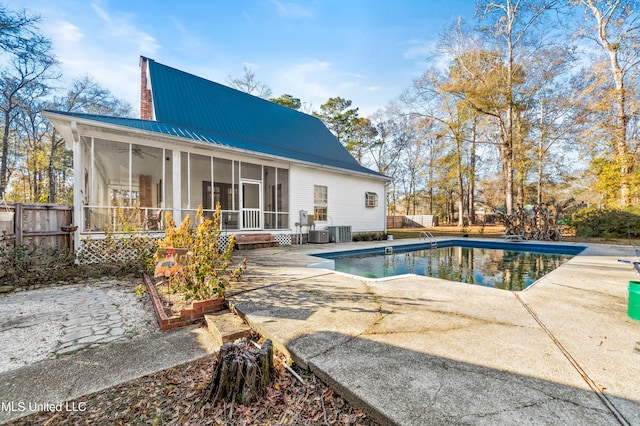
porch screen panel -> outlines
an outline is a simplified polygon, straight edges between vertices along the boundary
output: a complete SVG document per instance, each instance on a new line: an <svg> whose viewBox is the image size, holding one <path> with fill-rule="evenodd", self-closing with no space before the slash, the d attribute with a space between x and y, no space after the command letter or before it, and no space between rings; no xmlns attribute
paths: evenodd
<svg viewBox="0 0 640 426"><path fill-rule="evenodd" d="M276 168L266 166L264 167L263 186L264 220L264 229L276 229L276 199L277 195L276 186Z"/></svg>
<svg viewBox="0 0 640 426"><path fill-rule="evenodd" d="M233 165L233 182L234 186L233 197L233 209L238 210L240 209L239 190L238 191L240 179L239 178L240 162L234 160Z"/></svg>
<svg viewBox="0 0 640 426"><path fill-rule="evenodd" d="M92 139L87 137L81 137L81 153L83 168L83 172L81 176L82 181L81 182L82 188L81 201L83 205L92 205L96 203L96 193L94 188L95 184L95 180L93 175L92 154Z"/></svg>
<svg viewBox="0 0 640 426"><path fill-rule="evenodd" d="M211 196L203 191L203 182L211 182L211 157L195 154L190 154L190 189L191 193L190 198L190 208L194 209L200 206L210 206L212 202L206 202L204 197Z"/></svg>
<svg viewBox="0 0 640 426"><path fill-rule="evenodd" d="M247 179L260 180L262 171L261 172L262 166L257 164L242 162L241 167L241 178Z"/></svg>
<svg viewBox="0 0 640 426"><path fill-rule="evenodd" d="M173 150L165 150L164 153L164 177L162 182L160 194L161 200L161 206L167 209L173 208Z"/></svg>
<svg viewBox="0 0 640 426"><path fill-rule="evenodd" d="M264 219L264 229L289 229L289 174L287 169L264 166L263 185Z"/></svg>
<svg viewBox="0 0 640 426"><path fill-rule="evenodd" d="M138 197L134 197L129 192L130 187L129 176L129 144L115 141L95 139L94 152L95 166L94 171L97 173L105 173L104 179L108 182L106 189L106 197L96 197L97 201L101 199L106 201L106 205L121 207L130 207L132 199Z"/></svg>
<svg viewBox="0 0 640 426"><path fill-rule="evenodd" d="M95 191L93 198L93 204L86 217L86 230L93 231L118 230L122 223L121 215L128 213L132 206L137 200L137 191L131 190L129 164L130 144L116 141L94 138L94 163L92 167L92 180L99 183L92 185Z"/></svg>
<svg viewBox="0 0 640 426"><path fill-rule="evenodd" d="M189 154L185 152L181 152L180 159L180 175L185 178L181 178L181 186L180 190L181 198L181 202L180 204L182 209L188 209L189 207Z"/></svg>
<svg viewBox="0 0 640 426"><path fill-rule="evenodd" d="M98 224L92 223L92 217L93 209L89 206L100 205L107 205L108 197L104 188L105 184L102 174L96 175L102 178L102 190L98 192L98 184L97 179L94 179L94 172L95 166L92 162L93 160L92 153L93 139L89 137L81 137L81 160L83 167L81 178L81 188L80 197L83 208L82 214L83 216L82 231L90 231L99 226ZM101 201L96 199L99 192L103 198Z"/></svg>
<svg viewBox="0 0 640 426"><path fill-rule="evenodd" d="M131 148L132 178L132 190L137 193L138 197L132 205L134 209L129 216L129 223L133 225L138 229L159 229L159 224L160 206L159 187L162 177L162 164L163 160L162 149L134 144Z"/></svg>
<svg viewBox="0 0 640 426"><path fill-rule="evenodd" d="M289 227L289 173L288 169L278 168L277 173L276 209L277 213L277 229L288 229Z"/></svg>
<svg viewBox="0 0 640 426"><path fill-rule="evenodd" d="M239 224L238 217L238 212L234 210L234 198L237 193L237 186L234 186L233 173L233 165L231 160L214 158L214 180L213 187L214 207L219 202L222 210L222 222L221 224L224 229L238 229Z"/></svg>

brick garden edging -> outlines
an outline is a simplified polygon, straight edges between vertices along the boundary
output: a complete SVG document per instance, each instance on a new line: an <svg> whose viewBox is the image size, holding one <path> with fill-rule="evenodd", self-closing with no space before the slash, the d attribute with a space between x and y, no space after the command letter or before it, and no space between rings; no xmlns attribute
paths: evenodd
<svg viewBox="0 0 640 426"><path fill-rule="evenodd" d="M146 286L151 297L157 319L161 330L165 331L195 323L203 319L204 315L224 309L224 297L219 297L214 299L210 299L192 302L192 308L188 309L183 309L180 314L169 317L166 314L161 300L154 285L146 273L144 276Z"/></svg>

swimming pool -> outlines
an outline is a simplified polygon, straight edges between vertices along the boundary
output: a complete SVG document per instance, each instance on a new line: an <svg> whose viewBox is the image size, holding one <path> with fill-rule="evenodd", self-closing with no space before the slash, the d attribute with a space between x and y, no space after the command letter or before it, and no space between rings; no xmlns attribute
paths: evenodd
<svg viewBox="0 0 640 426"><path fill-rule="evenodd" d="M429 243L417 244L352 251L317 254L315 256L332 260L337 271L368 278L379 278L410 274L414 274L439 278L447 280L498 288L513 291L523 290L585 249L584 246L514 242L504 243L500 242L457 240L438 241L436 248Z"/></svg>

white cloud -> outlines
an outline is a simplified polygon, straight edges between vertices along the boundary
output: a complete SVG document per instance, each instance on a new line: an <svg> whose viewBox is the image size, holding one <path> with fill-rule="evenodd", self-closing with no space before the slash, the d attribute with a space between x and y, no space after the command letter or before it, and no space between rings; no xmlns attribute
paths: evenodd
<svg viewBox="0 0 640 426"><path fill-rule="evenodd" d="M255 70L259 68L259 65L255 63L245 61L244 63L243 61L243 67L247 67L246 68L255 72Z"/></svg>
<svg viewBox="0 0 640 426"><path fill-rule="evenodd" d="M175 43L174 49L187 52L204 52L209 48L210 44L206 37L195 31L191 25L186 25L175 16L171 16L167 19L171 22L171 28L170 28L172 39ZM153 43L157 43L154 38Z"/></svg>
<svg viewBox="0 0 640 426"><path fill-rule="evenodd" d="M106 22L109 22L110 20L109 16L104 9L103 9L95 3L91 3L91 7L102 20Z"/></svg>
<svg viewBox="0 0 640 426"><path fill-rule="evenodd" d="M111 14L107 11L96 4L92 2L91 6L97 16L104 24L101 28L93 28L95 35L101 43L105 43L106 46L117 44L118 46L112 50L121 52L131 49L135 50L144 55L151 55L159 49L159 45L157 41L154 37L139 29L131 22L135 16L126 13L115 14Z"/></svg>
<svg viewBox="0 0 640 426"><path fill-rule="evenodd" d="M433 41L418 40L410 40L403 43L405 45L409 45L402 51L402 57L409 60L418 59L425 59L433 51L434 43Z"/></svg>
<svg viewBox="0 0 640 426"><path fill-rule="evenodd" d="M84 35L80 28L73 24L65 21L62 21L50 26L50 30L52 33L52 38L60 42L69 43L76 43L80 41L84 36Z"/></svg>
<svg viewBox="0 0 640 426"><path fill-rule="evenodd" d="M340 88L341 90L345 90L358 87L361 85L357 82L353 81L345 81L340 84Z"/></svg>
<svg viewBox="0 0 640 426"><path fill-rule="evenodd" d="M280 16L292 19L311 18L314 14L312 9L308 8L292 2L284 2L277 0L271 0L271 3L275 5L276 9Z"/></svg>
<svg viewBox="0 0 640 426"><path fill-rule="evenodd" d="M49 18L43 28L46 35L52 39L56 57L59 61L62 74L61 86L69 85L73 80L87 74L94 78L99 84L108 89L117 97L131 103L135 113L139 102L139 78L138 55L153 57L160 47L157 39L138 27L134 15L122 13L110 13L108 9L93 3L87 8L74 15L58 16L56 12L47 10ZM57 18L51 20L53 14Z"/></svg>
<svg viewBox="0 0 640 426"><path fill-rule="evenodd" d="M326 82L331 78L331 72L332 63L327 61L322 61L315 59L308 59L295 65L285 64L283 70L277 70L275 76L278 87L284 87L283 91L293 96L301 98L304 101L314 101L318 99L324 99L323 104L329 96L327 94L333 91ZM275 92L279 91L276 88Z"/></svg>
<svg viewBox="0 0 640 426"><path fill-rule="evenodd" d="M362 117L372 113L383 106L375 99L374 93L382 93L385 89L381 86L364 86L363 81L369 77L363 74L347 72L336 67L334 63L313 58L308 58L293 64L289 63L279 66L283 69L275 67L274 72L271 76L267 76L265 80L274 84L272 88L276 97L285 92L298 98L306 105L311 105L316 110L330 98L339 96L354 101L353 106L358 107Z"/></svg>

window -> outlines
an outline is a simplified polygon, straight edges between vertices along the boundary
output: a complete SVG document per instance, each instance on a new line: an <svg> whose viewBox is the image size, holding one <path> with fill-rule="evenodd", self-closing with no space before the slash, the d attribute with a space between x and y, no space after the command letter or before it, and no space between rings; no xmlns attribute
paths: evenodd
<svg viewBox="0 0 640 426"><path fill-rule="evenodd" d="M327 206L328 202L327 193L327 186L314 185L314 221L327 221Z"/></svg>
<svg viewBox="0 0 640 426"><path fill-rule="evenodd" d="M365 206L368 207L377 207L378 203L378 197L377 193L371 192L365 192Z"/></svg>

